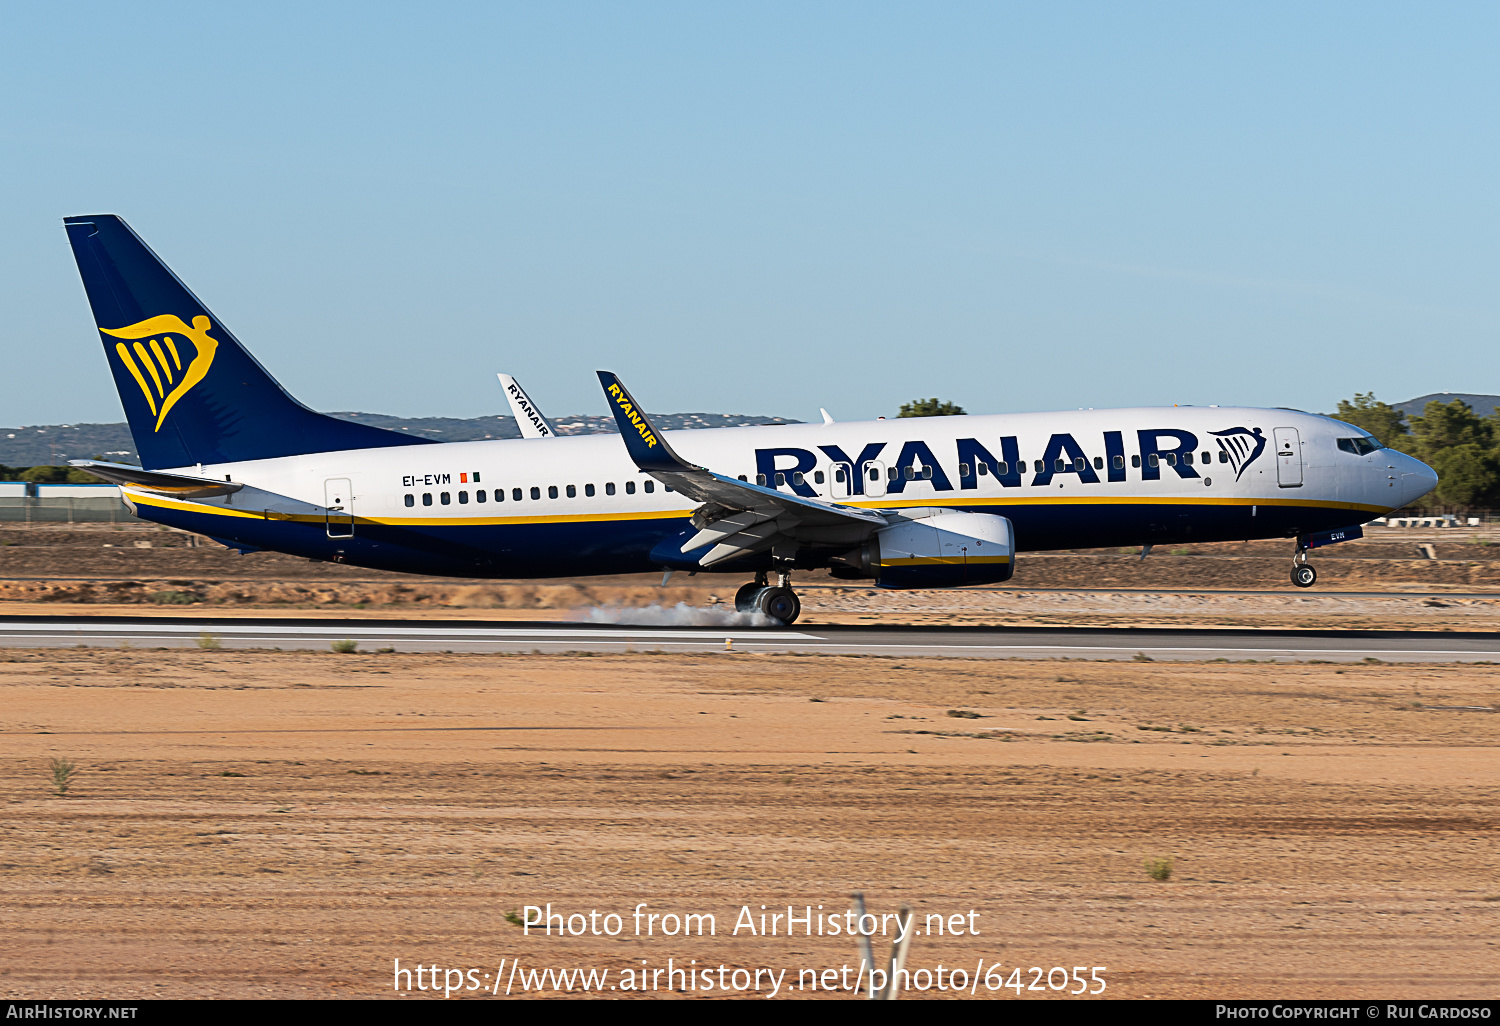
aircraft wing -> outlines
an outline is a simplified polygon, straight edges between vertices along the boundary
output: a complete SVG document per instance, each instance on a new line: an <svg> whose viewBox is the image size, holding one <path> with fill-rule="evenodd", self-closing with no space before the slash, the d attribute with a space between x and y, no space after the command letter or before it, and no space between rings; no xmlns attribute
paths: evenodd
<svg viewBox="0 0 1500 1026"><path fill-rule="evenodd" d="M524 438L549 438L558 436L555 428L521 387L513 376L503 373L497 375L513 414Z"/></svg>
<svg viewBox="0 0 1500 1026"><path fill-rule="evenodd" d="M714 543L714 547L699 562L705 567L775 546L778 539L793 540L817 532L825 540L847 534L854 545L874 530L886 526L888 521L876 512L804 497L722 475L684 460L673 450L614 373L602 371L598 373L628 451L639 468L670 487L703 504L693 513L692 524L699 530L680 547L683 553Z"/></svg>
<svg viewBox="0 0 1500 1026"><path fill-rule="evenodd" d="M134 466L87 460L70 460L69 464L96 476L128 488L179 498L199 498L230 494L239 491L245 486L241 483L145 470Z"/></svg>

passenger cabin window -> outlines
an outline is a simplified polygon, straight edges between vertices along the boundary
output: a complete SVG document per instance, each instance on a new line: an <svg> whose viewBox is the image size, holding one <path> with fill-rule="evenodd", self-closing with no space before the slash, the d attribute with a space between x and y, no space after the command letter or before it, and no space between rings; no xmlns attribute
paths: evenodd
<svg viewBox="0 0 1500 1026"><path fill-rule="evenodd" d="M1194 453L1188 452L1183 454L1182 458L1184 463L1187 465L1192 465L1194 461Z"/></svg>
<svg viewBox="0 0 1500 1026"><path fill-rule="evenodd" d="M804 473L800 472L793 472L793 485L801 485L805 483Z"/></svg>
<svg viewBox="0 0 1500 1026"><path fill-rule="evenodd" d="M1165 458L1169 466L1175 467L1177 464L1177 453L1168 453Z"/></svg>
<svg viewBox="0 0 1500 1026"><path fill-rule="evenodd" d="M465 490L458 491L458 500L460 504L467 504L469 501L469 493Z"/></svg>
<svg viewBox="0 0 1500 1026"><path fill-rule="evenodd" d="M413 507L415 503L414 495L409 493L404 495L404 505L407 507Z"/></svg>
<svg viewBox="0 0 1500 1026"><path fill-rule="evenodd" d="M1148 456L1148 464L1152 467L1158 467L1160 460L1158 454L1153 453Z"/></svg>
<svg viewBox="0 0 1500 1026"><path fill-rule="evenodd" d="M548 487L548 496L550 499L554 499L558 498L559 492L557 486L553 485Z"/></svg>
<svg viewBox="0 0 1500 1026"><path fill-rule="evenodd" d="M607 482L605 486L605 495L616 495L616 487L614 482Z"/></svg>
<svg viewBox="0 0 1500 1026"><path fill-rule="evenodd" d="M433 504L432 499L432 493L423 493L422 498L422 504L425 506L430 506Z"/></svg>
<svg viewBox="0 0 1500 1026"><path fill-rule="evenodd" d="M1206 465L1212 463L1212 454L1205 450L1201 455L1201 463Z"/></svg>
<svg viewBox="0 0 1500 1026"><path fill-rule="evenodd" d="M1093 464L1095 470L1103 469L1103 457L1094 457Z"/></svg>
<svg viewBox="0 0 1500 1026"><path fill-rule="evenodd" d="M1002 461L996 464L996 470L997 476L1007 476L1010 472L1010 466L1007 461Z"/></svg>
<svg viewBox="0 0 1500 1026"><path fill-rule="evenodd" d="M755 483L759 486L766 486L766 476L763 474L757 474Z"/></svg>
<svg viewBox="0 0 1500 1026"><path fill-rule="evenodd" d="M819 484L823 484L825 481L825 477L824 472L820 470L815 472L814 477L814 483Z"/></svg>
<svg viewBox="0 0 1500 1026"><path fill-rule="evenodd" d="M1045 466L1044 461L1039 459L1034 461L1034 473L1040 473L1044 472Z"/></svg>
<svg viewBox="0 0 1500 1026"><path fill-rule="evenodd" d="M1382 447L1373 438L1363 437L1343 438L1337 440L1337 447L1342 451L1357 455L1366 455L1376 451Z"/></svg>
<svg viewBox="0 0 1500 1026"><path fill-rule="evenodd" d="M1141 459L1139 455L1132 455L1131 460L1133 468L1141 468Z"/></svg>
<svg viewBox="0 0 1500 1026"><path fill-rule="evenodd" d="M440 493L439 497L441 504L446 505L451 504L451 494L447 491Z"/></svg>
<svg viewBox="0 0 1500 1026"><path fill-rule="evenodd" d="M636 485L634 481L627 481L625 484L625 490L626 494L634 494L636 490Z"/></svg>
<svg viewBox="0 0 1500 1026"><path fill-rule="evenodd" d="M476 501L482 503L487 502L487 491L480 489L482 490L476 490L475 497Z"/></svg>
<svg viewBox="0 0 1500 1026"><path fill-rule="evenodd" d="M738 476L738 480L743 482L747 482L747 475L742 474Z"/></svg>
<svg viewBox="0 0 1500 1026"><path fill-rule="evenodd" d="M959 463L959 474L960 478L966 478L970 476L970 466L966 463Z"/></svg>
<svg viewBox="0 0 1500 1026"><path fill-rule="evenodd" d="M1227 451L1221 450L1219 454L1219 462L1226 465L1229 461L1229 455Z"/></svg>
<svg viewBox="0 0 1500 1026"><path fill-rule="evenodd" d="M566 486L566 494L568 498L575 498L577 494L576 486L571 484Z"/></svg>
<svg viewBox="0 0 1500 1026"><path fill-rule="evenodd" d="M590 483L585 485L585 497L594 497L596 493L595 485Z"/></svg>
<svg viewBox="0 0 1500 1026"><path fill-rule="evenodd" d="M512 501L522 501L523 497L523 490L520 488L513 488L512 493Z"/></svg>
<svg viewBox="0 0 1500 1026"><path fill-rule="evenodd" d="M785 486L786 482L785 475L784 473L779 472L774 475L774 478L776 487L780 487Z"/></svg>
<svg viewBox="0 0 1500 1026"><path fill-rule="evenodd" d="M532 500L539 500L541 497L540 487L534 486L530 488L530 496Z"/></svg>
<svg viewBox="0 0 1500 1026"><path fill-rule="evenodd" d="M651 480L645 481L643 486L646 493L652 493L655 489L655 482Z"/></svg>
<svg viewBox="0 0 1500 1026"><path fill-rule="evenodd" d="M1116 455L1112 457L1112 462L1114 469L1124 470L1124 457L1121 455ZM1136 466L1139 465L1137 456L1136 461Z"/></svg>

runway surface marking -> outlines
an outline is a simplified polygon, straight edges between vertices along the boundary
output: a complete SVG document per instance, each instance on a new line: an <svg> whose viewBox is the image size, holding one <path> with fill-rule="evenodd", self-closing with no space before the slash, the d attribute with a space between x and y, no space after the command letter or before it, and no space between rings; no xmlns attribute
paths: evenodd
<svg viewBox="0 0 1500 1026"><path fill-rule="evenodd" d="M1203 659L1228 658L1429 661L1500 661L1500 635L1451 633L1242 631L1094 628L941 629L875 626L796 630L608 625L503 626L378 624L339 621L256 623L204 620L185 622L36 619L0 621L0 646L27 647L152 645L193 647L209 634L209 647L249 648L254 647L324 648L335 641L352 640L407 651L519 652L529 650L619 652L647 644L656 650L688 652L735 651L984 658Z"/></svg>

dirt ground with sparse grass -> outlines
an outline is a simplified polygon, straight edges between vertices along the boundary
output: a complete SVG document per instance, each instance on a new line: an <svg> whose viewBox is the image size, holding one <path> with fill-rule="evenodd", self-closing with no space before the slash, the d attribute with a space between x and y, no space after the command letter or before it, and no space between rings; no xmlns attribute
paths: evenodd
<svg viewBox="0 0 1500 1026"><path fill-rule="evenodd" d="M843 911L857 889L882 916L910 903L922 931L939 915L963 932L913 937L909 969L988 969L1042 998L1051 967L1101 966L1109 998L1494 998L1500 957L1500 832L1500 666L998 661L749 655L530 656L10 649L0 653L0 994L10 998L391 997L394 963L472 969L485 987L500 968L596 968L619 974L696 961L696 967L788 970L779 996L797 996L798 971L859 966L849 937L732 934L742 909ZM623 916L621 936L526 936L505 914L549 902L554 912ZM647 913L715 915L715 936L633 937L631 912L644 901ZM60 796L52 761L76 767ZM1168 879L1152 880L1146 864L1170 862Z"/></svg>

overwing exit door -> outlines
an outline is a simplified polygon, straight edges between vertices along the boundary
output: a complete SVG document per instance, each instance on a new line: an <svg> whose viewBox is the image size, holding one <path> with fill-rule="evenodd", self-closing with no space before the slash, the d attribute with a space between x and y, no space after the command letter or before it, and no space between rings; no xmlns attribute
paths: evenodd
<svg viewBox="0 0 1500 1026"><path fill-rule="evenodd" d="M853 489L852 474L852 469L849 463L834 463L829 467L830 483L830 497L834 499L846 499L850 497Z"/></svg>

